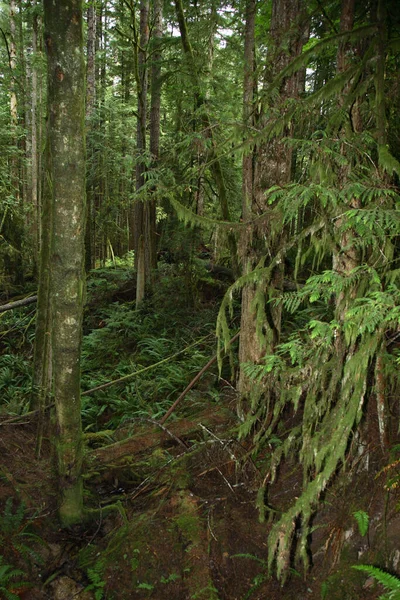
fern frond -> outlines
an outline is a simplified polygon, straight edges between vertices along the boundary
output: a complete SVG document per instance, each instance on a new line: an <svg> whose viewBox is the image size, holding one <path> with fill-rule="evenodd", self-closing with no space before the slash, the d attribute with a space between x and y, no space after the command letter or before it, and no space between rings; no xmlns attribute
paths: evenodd
<svg viewBox="0 0 400 600"><path fill-rule="evenodd" d="M353 515L357 523L361 536L365 536L367 534L369 526L369 516L365 511L359 510L355 512L354 511Z"/></svg>
<svg viewBox="0 0 400 600"><path fill-rule="evenodd" d="M380 145L378 149L379 155L379 163L382 167L389 175L393 175L395 172L400 178L400 164L397 160L391 153L387 145Z"/></svg>
<svg viewBox="0 0 400 600"><path fill-rule="evenodd" d="M399 600L400 596L400 578L389 573L380 568L369 565L354 565L352 568L366 573L373 578L385 588L389 590L389 593L384 595L379 598L382 600Z"/></svg>

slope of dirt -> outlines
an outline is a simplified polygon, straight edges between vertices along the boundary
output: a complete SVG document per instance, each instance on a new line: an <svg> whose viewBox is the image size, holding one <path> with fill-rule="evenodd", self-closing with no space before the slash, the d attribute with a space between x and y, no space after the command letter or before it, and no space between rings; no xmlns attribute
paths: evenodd
<svg viewBox="0 0 400 600"><path fill-rule="evenodd" d="M239 444L233 431L235 419L227 409L210 405L191 421L174 422L161 431L148 423L135 424L135 436L127 431L118 433L129 437L108 448L88 448L85 479L85 503L98 511L97 516L88 524L70 531L60 531L57 521L57 501L50 443L45 439L41 459L35 459L35 423L0 423L1 468L0 475L0 535L2 563L22 571L18 576L0 581L0 598L4 588L15 597L36 600L104 599L205 600L286 600L348 599L375 600L383 590L351 567L358 562L379 564L395 571L400 562L400 518L396 506L399 500L396 489L385 493L384 480L364 470L346 475L326 494L316 520L312 542L313 566L306 579L294 569L284 587L266 574L268 524L260 523L255 505L261 477L246 448ZM301 475L297 465L286 464L271 497L271 503L280 510L300 490ZM370 515L369 536L359 534L353 513L362 509Z"/></svg>

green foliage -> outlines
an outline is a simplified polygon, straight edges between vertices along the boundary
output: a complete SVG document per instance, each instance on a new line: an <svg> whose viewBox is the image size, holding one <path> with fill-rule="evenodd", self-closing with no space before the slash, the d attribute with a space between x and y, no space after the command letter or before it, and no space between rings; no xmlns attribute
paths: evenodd
<svg viewBox="0 0 400 600"><path fill-rule="evenodd" d="M29 565L32 560L39 564L43 564L43 559L37 550L37 546L46 544L42 538L33 531L33 521L26 517L25 506L22 502L14 509L12 498L8 498L5 504L4 510L0 517L0 545L7 548L12 554Z"/></svg>
<svg viewBox="0 0 400 600"><path fill-rule="evenodd" d="M1 393L0 404L0 413L5 412L9 414L22 414L28 410L30 393L32 384L31 359L34 339L35 317L35 310L29 307L7 311L0 315L1 328L0 339L2 350L0 354L0 389Z"/></svg>
<svg viewBox="0 0 400 600"><path fill-rule="evenodd" d="M143 582L139 583L136 585L137 589L141 589L151 591L154 589L154 585L149 583Z"/></svg>
<svg viewBox="0 0 400 600"><path fill-rule="evenodd" d="M2 555L0 555L0 592L6 600L18 600L20 596L12 592L12 590L21 588L29 585L25 580L26 574L21 569L17 569L8 564L4 564L4 560Z"/></svg>
<svg viewBox="0 0 400 600"><path fill-rule="evenodd" d="M87 568L87 574L90 584L86 586L85 591L94 591L94 596L95 600L101 600L104 596L104 589L106 582L104 579L104 575L105 563L103 559L98 559L92 566Z"/></svg>
<svg viewBox="0 0 400 600"><path fill-rule="evenodd" d="M376 476L376 480L377 479L385 474L386 478L384 485L384 489L387 491L396 490L400 485L400 460L399 456L400 452L400 445L396 444L391 449L391 453L390 460L389 464L385 465ZM400 502L397 506L397 509L400 510Z"/></svg>
<svg viewBox="0 0 400 600"><path fill-rule="evenodd" d="M366 512L362 510L359 510L355 512L354 511L353 515L357 523L361 536L365 536L368 532L369 524L369 516Z"/></svg>
<svg viewBox="0 0 400 600"><path fill-rule="evenodd" d="M110 381L138 372L138 375L117 386L82 397L82 415L86 430L108 427L115 427L136 417L160 418L198 371L202 368L214 351L211 336L204 338L212 332L215 313L214 307L198 310L186 302L181 293L182 278L178 271L173 269L162 277L152 298L137 311L130 303L111 305L105 308L99 308L89 317L94 328L83 338L82 361L82 389L89 389ZM107 269L100 271L100 280L108 280Z"/></svg>
<svg viewBox="0 0 400 600"><path fill-rule="evenodd" d="M384 594L379 597L380 600L400 600L400 578L385 571L377 567L369 565L354 565L353 568L366 573L371 577L372 577L388 591L388 592Z"/></svg>
<svg viewBox="0 0 400 600"><path fill-rule="evenodd" d="M149 152L136 156L136 95L134 53L138 3L121 3L102 13L112 26L103 31L97 58L99 98L89 126L87 176L98 261L113 268L96 270L88 280L89 304L82 355L83 390L137 372L139 376L83 399L83 424L87 430L119 425L137 417L158 418L214 352L212 341L205 340L178 357L177 352L201 339L214 329L215 309L200 312L196 287L201 277L193 261L197 240L211 235L216 254L227 259L226 234L262 233L254 250L256 267L233 283L222 303L217 322L220 349L228 343L236 307L233 301L247 285L257 288L251 310L255 312L257 335L266 355L260 363L242 365L243 373L267 393L253 401L239 435L253 435L254 453L269 444L271 483L276 478L281 460L299 455L303 470L303 492L274 524L269 540L269 567L276 563L278 575L284 577L295 552L307 569L310 520L323 491L345 462L366 403L372 392L377 351L385 354L387 387L397 388L399 356L393 348L400 322L398 177L400 173L397 118L398 42L394 25L382 36L373 20L373 13L357 5L353 32L339 32L339 3L311 8L311 34L301 53L280 73L269 76L270 39L266 35L271 20L271 3L257 3L256 34L257 86L252 127L244 128L242 120L243 40L243 6L189 3L185 8L200 90L208 102L194 107L197 93L181 53L172 3L165 3L167 24L162 42L163 117L160 158L155 169ZM25 250L20 225L29 221L18 194L11 167L17 157L21 175L30 166L22 155L29 131L11 126L8 95L12 78L5 49L2 45L3 79L0 94L0 199L0 262L8 274L0 283L10 286L10 274ZM134 202L146 202L150 196L162 203L157 231L176 265L161 265L153 297L137 312L131 303L107 305L132 278L133 254L125 254L132 241L129 220ZM2 315L3 355L0 360L0 387L3 409L13 413L24 412L30 384L29 359L33 342L32 310ZM276 142L293 155L292 181L289 185L266 187L255 176L255 198L265 212L241 223L241 163L244 152L252 152L255 165L266 146L273 149ZM297 98L281 100L284 79L304 69L307 75L306 89ZM223 220L213 164L218 159L228 194L231 222ZM283 312L281 340L271 348L270 309L280 306ZM299 290L285 293L275 283L275 269L283 264ZM387 116L390 143L381 143L376 134L378 113ZM377 90L379 42L385 43L384 90ZM13 531L23 526L18 510L7 504L3 520L10 521ZM99 598L102 593L102 568L93 566L89 577ZM137 192L132 180L136 164L146 166L145 184ZM388 466L388 490L398 486L397 459ZM346 69L337 70L338 47L346 44ZM288 413L296 414L297 425L287 432L284 427ZM261 512L268 513L262 487L257 500ZM366 529L365 514L356 512L361 534ZM41 60L26 53L29 68ZM6 10L0 13L7 37ZM281 47L288 53L292 50L284 39ZM395 3L388 3L389 19ZM20 106L26 106L30 89ZM210 9L216 9L215 24Z"/></svg>
<svg viewBox="0 0 400 600"><path fill-rule="evenodd" d="M180 579L180 576L176 573L170 573L167 578L163 576L160 578L160 582L164 584L168 584L169 583L174 582Z"/></svg>
<svg viewBox="0 0 400 600"><path fill-rule="evenodd" d="M23 414L27 410L29 405L28 400L31 389L31 364L24 356L15 354L5 354L0 357L0 390L1 396L0 409L0 413L4 411L8 414Z"/></svg>
<svg viewBox="0 0 400 600"><path fill-rule="evenodd" d="M27 587L31 585L27 580L33 562L38 565L43 565L43 559L38 550L38 546L45 544L44 540L33 531L33 521L26 517L25 506L22 502L14 508L12 498L8 498L5 504L4 510L0 516L0 547L2 547L4 555L0 555L0 594L7 600L16 600L20 596L13 592ZM7 564L9 560L13 563L17 562L18 568L12 564Z"/></svg>
<svg viewBox="0 0 400 600"><path fill-rule="evenodd" d="M321 494L346 459L351 438L361 419L364 403L370 392L367 383L374 357L389 332L397 331L400 323L399 274L391 260L390 245L400 230L397 212L389 211L387 216L357 210L342 214L349 218L347 225L341 224L340 231L345 232L347 226L353 232L358 228L357 240L363 243L375 260L374 266L364 263L345 274L335 270L325 270L321 273L310 276L298 291L280 295L269 303L281 303L285 314L293 314L292 325L275 348L273 355L267 354L260 364L242 365L243 373L260 384L273 378L276 399L272 407L263 397L257 406L253 406L241 428L241 435L253 434L257 449L271 440L283 414L291 405L296 412L301 408L301 426L293 429L273 451L269 468L273 482L280 462L284 456L292 455L297 447L303 468L303 493L273 526L269 538L269 569L276 563L277 576L284 578L291 563L290 550L296 533L296 557L302 560L307 570L309 562L307 539L310 534L309 523ZM270 268L261 265L252 273L238 280L230 289L230 294L251 282L261 286L267 283ZM226 340L229 335L225 313L231 302L231 296L227 295L221 308L218 325L221 338ZM385 258L374 254L374 242L389 249ZM388 380L395 385L398 378L396 371L387 372ZM386 194L381 192L379 197L393 198L389 189ZM366 188L359 188L359 194L367 194ZM268 507L261 506L261 513L268 512ZM295 524L300 521L302 527L298 531ZM334 311L330 307L335 301L337 306ZM375 189L369 188L368 193L375 194Z"/></svg>

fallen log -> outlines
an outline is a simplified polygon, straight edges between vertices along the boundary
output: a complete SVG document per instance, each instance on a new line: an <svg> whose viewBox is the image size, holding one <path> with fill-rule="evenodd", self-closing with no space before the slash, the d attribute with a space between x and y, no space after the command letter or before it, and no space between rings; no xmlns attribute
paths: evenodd
<svg viewBox="0 0 400 600"><path fill-rule="evenodd" d="M34 303L37 301L37 295L35 295L16 301L12 302L2 305L0 305L0 313L5 312L9 310L11 310Z"/></svg>
<svg viewBox="0 0 400 600"><path fill-rule="evenodd" d="M227 414L219 407L213 407L213 410L201 413L196 420L183 419L173 422L168 428L155 421L148 419L149 427L143 428L133 435L120 441L103 447L90 450L87 455L89 462L93 462L97 465L106 465L123 459L128 456L133 457L146 451L154 447L164 444L171 439L176 443L187 448L188 447L183 438L189 438L199 431L199 426L200 422L205 424L210 427L225 424L233 416ZM160 430L152 429L152 426Z"/></svg>

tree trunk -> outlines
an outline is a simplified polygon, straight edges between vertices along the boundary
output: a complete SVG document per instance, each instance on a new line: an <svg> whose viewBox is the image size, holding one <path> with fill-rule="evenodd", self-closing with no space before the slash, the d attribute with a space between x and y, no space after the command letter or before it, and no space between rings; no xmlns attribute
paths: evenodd
<svg viewBox="0 0 400 600"><path fill-rule="evenodd" d="M91 182L92 188L92 196L90 199L90 215L88 212L88 218L90 219L91 237L91 256L90 261L92 266L96 266L96 260L99 259L103 267L106 259L106 236L104 232L98 224L97 217L102 211L105 203L106 193L106 172L104 156L103 150L96 153L93 159L93 164L91 170L94 174ZM106 111L105 111L107 63L108 51L108 0L97 0L96 21L95 51L100 53L99 59L95 65L95 78L98 83L96 90L96 102L98 113L98 119L96 119L96 124L97 134L102 137L106 137Z"/></svg>
<svg viewBox="0 0 400 600"><path fill-rule="evenodd" d="M88 142L87 147L88 158L92 156L93 152L90 134L92 127L91 121L96 101L96 65L95 61L96 51L96 32L97 16L96 3L92 1L87 10L87 58L86 81L86 133ZM87 272L95 267L95 262L92 224L94 219L93 209L93 187L87 183L86 191L87 207L87 216L85 240L85 266Z"/></svg>
<svg viewBox="0 0 400 600"><path fill-rule="evenodd" d="M245 285L242 292L241 331L239 355L240 364L247 363L259 363L265 355L272 354L276 345L279 341L281 326L281 307L266 302L283 290L284 266L282 261L273 271L269 280ZM275 185L283 186L290 182L292 169L292 153L279 137L272 137L261 144L253 151L244 156L243 165L243 219L248 221L270 210L265 197L265 190ZM270 30L271 41L264 73L264 81L266 88L276 76L300 53L304 37L300 26L301 4L300 0L273 0ZM280 246L284 243L285 235L283 228L274 237L269 222L265 217L256 227L250 223L242 235L240 252L243 272L247 274L255 269L263 255L275 256ZM246 8L245 70L244 87L244 120L246 125L250 127L253 108L253 74L251 62L254 51L254 15L255 7L252 0L248 0ZM240 368L238 387L241 397L250 400L254 404L263 391L269 392L264 383L257 387ZM282 81L278 104L283 115L286 99L298 95L299 77L295 74ZM270 120L264 113L260 115L259 128L267 131ZM292 132L288 129L283 135L289 136ZM270 113L278 108L269 106Z"/></svg>
<svg viewBox="0 0 400 600"><path fill-rule="evenodd" d="M25 55L24 32L21 0L17 0L18 12L17 25L18 23L18 66L19 94L18 103L21 108L19 116L19 123L24 134L18 141L19 156L24 157L18 159L18 164L19 194L22 209L26 206L28 193L27 168L28 147L30 143L27 133L30 123L30 106L27 105L27 90L29 86L27 78L27 72ZM29 223L25 217L23 232L28 229ZM23 240L21 238L21 249Z"/></svg>
<svg viewBox="0 0 400 600"><path fill-rule="evenodd" d="M136 190L138 193L145 184L145 167L144 162L146 147L146 124L148 73L146 62L149 39L149 0L141 0L140 7L140 39L136 49L137 55L137 63L136 76L138 104L137 109L137 152L136 175ZM135 264L137 271L136 300L136 307L144 300L146 287L150 281L151 264L149 254L150 250L149 243L149 220L150 216L148 203L141 200L135 202L134 211L134 238Z"/></svg>
<svg viewBox="0 0 400 600"><path fill-rule="evenodd" d="M47 139L49 162L46 175L49 180L52 202L53 224L50 259L50 281L51 333L53 376L53 388L56 416L56 444L60 498L59 513L62 526L68 526L81 521L83 512L81 468L82 462L82 440L80 402L80 354L85 283L84 268L85 196L85 166L84 93L85 85L83 56L82 1L78 0L44 0L45 38L48 62L48 134Z"/></svg>
<svg viewBox="0 0 400 600"><path fill-rule="evenodd" d="M386 112L385 91L385 74L386 52L387 30L387 17L385 0L377 0L377 6L376 17L378 33L377 56L377 61L375 75L375 94L376 116L376 138L379 154L383 148L387 148L388 141ZM387 392L385 365L386 344L385 331L381 331L382 343L376 358L375 377L375 387L377 406L379 435L382 451L387 452L389 445L389 428L390 413L388 409ZM380 174L382 182L388 187L389 182L389 177L380 164Z"/></svg>
<svg viewBox="0 0 400 600"><path fill-rule="evenodd" d="M17 47L16 40L16 20L17 4L16 0L10 0L10 35L9 54L9 58L11 73L10 105L11 121L13 126L16 127L18 123L17 95L16 90Z"/></svg>
<svg viewBox="0 0 400 600"><path fill-rule="evenodd" d="M38 136L38 115L40 119L38 112L38 70L36 64L36 60L38 52L38 16L36 10L36 0L34 0L32 7L34 11L33 17L32 38L32 79L31 102L31 169L30 178L31 196L33 223L32 227L33 231L34 255L36 264L39 255L40 243L40 206L38 180L39 178L39 164L38 155L40 146Z"/></svg>
<svg viewBox="0 0 400 600"><path fill-rule="evenodd" d="M250 128L254 122L255 54L255 30L256 0L247 0L246 6L245 25L244 60L243 109L243 120L245 128ZM239 350L239 364L250 361L255 363L259 362L260 344L257 343L257 335L255 330L256 318L252 304L256 290L254 285L248 284L242 289L241 332ZM244 221L250 221L253 209L254 165L254 158L253 151L248 149L244 154L242 164L242 216ZM245 228L241 234L240 249L243 273L247 274L252 270L254 261L250 255L252 231L251 226ZM241 369L238 387L241 397L246 396L250 388L250 384ZM238 405L238 414L243 420L244 414L241 405ZM255 350L254 356L250 355L251 348Z"/></svg>
<svg viewBox="0 0 400 600"><path fill-rule="evenodd" d="M52 378L51 319L50 292L50 259L53 221L52 198L50 181L47 175L50 168L50 149L47 144L45 152L45 157L43 189L43 207L41 220L42 234L39 267L39 282L33 362L33 385L31 403L31 409L39 411L36 451L37 456L40 457L44 424L45 407L50 403Z"/></svg>
<svg viewBox="0 0 400 600"><path fill-rule="evenodd" d="M162 0L154 0L153 27L153 32L152 36L153 40L152 48L151 87L150 124L150 151L153 168L157 166L159 158L160 130L161 88L161 62L162 56L160 47L163 33L163 4ZM149 262L150 268L155 269L157 265L156 217L156 199L149 200L149 237L148 242L150 250Z"/></svg>
<svg viewBox="0 0 400 600"><path fill-rule="evenodd" d="M359 258L356 250L352 245L353 232L349 230L341 234L340 244L341 252L339 253L335 252L333 256L333 268L344 275L348 275L352 270L359 265ZM342 0L342 6L340 24L340 33L350 32L353 28L354 18L355 0ZM342 40L339 44L337 56L337 69L338 73L343 73L349 68L349 58L353 49L352 45L347 41ZM338 294L336 311L339 320L343 320L346 307L346 302L343 294ZM345 166L341 171L339 184L342 188L346 183L349 173L349 167ZM349 83L339 96L339 107L343 106L350 84ZM342 219L338 218L335 223L336 228L342 227ZM350 205L354 208L359 207L359 203L355 198ZM342 136L346 135L346 130L350 128L346 123L342 129ZM345 154L346 148L343 143L342 149L342 153Z"/></svg>

